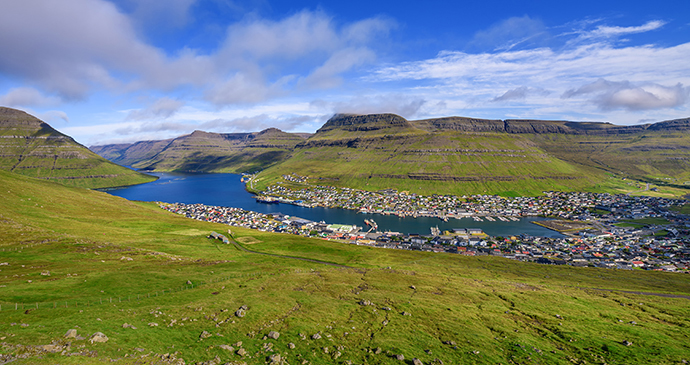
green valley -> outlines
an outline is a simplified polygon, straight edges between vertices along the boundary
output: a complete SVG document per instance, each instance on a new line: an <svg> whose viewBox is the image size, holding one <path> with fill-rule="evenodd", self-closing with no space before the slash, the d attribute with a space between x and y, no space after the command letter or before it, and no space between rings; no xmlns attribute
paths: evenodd
<svg viewBox="0 0 690 365"><path fill-rule="evenodd" d="M300 364L343 363L397 364L417 358L425 364L484 363L678 363L687 358L690 287L686 275L648 271L632 271L540 265L487 256L479 257L371 248L232 227L233 238L253 252L205 238L211 231L227 232L226 225L191 220L161 210L155 204L131 202L96 191L68 187L0 171L1 249L0 351L3 361L32 364L116 362L126 364L159 363L237 364L292 363ZM101 343L88 340L98 331L109 339ZM65 338L68 329L76 329L76 338ZM297 260L291 257L315 259L325 263Z"/></svg>

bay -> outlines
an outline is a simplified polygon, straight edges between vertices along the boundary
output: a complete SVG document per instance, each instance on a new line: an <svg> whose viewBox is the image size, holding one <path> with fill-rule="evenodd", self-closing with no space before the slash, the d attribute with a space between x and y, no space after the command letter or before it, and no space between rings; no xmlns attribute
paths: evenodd
<svg viewBox="0 0 690 365"><path fill-rule="evenodd" d="M441 231L456 228L479 228L491 236L512 236L524 234L533 236L560 238L565 236L557 232L531 223L545 218L531 217L523 218L516 222L490 221L477 222L470 218L454 219L445 222L437 218L422 217L416 218L408 217L402 218L392 215L370 214L362 214L352 210L327 208L307 208L289 204L266 204L257 202L252 194L246 191L240 175L234 174L152 173L158 180L144 184L103 190L110 194L130 200L147 201L157 201L170 203L201 204L219 206L234 207L267 214L280 213L319 222L344 224L368 227L364 223L363 219L374 219L377 223L380 231L388 231L408 233L430 234L430 227L438 227Z"/></svg>

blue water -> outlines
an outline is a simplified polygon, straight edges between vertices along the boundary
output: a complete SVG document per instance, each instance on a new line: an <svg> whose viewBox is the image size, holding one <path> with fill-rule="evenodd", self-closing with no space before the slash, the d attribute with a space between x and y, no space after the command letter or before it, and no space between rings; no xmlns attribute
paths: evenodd
<svg viewBox="0 0 690 365"><path fill-rule="evenodd" d="M565 237L559 233L531 223L544 218L524 218L517 222L488 221L477 222L470 218L454 219L445 222L437 218L401 218L391 215L361 214L354 210L322 208L308 208L287 204L269 204L259 203L246 191L239 174L192 174L170 173L153 173L160 179L154 182L132 186L104 190L110 194L131 200L146 201L158 201L172 203L200 204L233 207L264 213L281 213L314 221L365 226L363 219L374 219L378 224L380 231L391 231L403 233L411 233L430 234L430 227L437 227L443 231L458 228L479 228L491 236L506 236L526 234L531 236L556 237Z"/></svg>

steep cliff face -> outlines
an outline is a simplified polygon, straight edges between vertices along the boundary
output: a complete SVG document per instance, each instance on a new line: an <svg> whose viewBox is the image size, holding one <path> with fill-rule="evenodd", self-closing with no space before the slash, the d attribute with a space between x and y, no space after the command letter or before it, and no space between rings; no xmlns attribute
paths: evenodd
<svg viewBox="0 0 690 365"><path fill-rule="evenodd" d="M417 128L430 132L456 131L461 132L505 132L505 127L503 121L499 120L494 120L459 117L445 117L447 118L427 119L425 120L411 121L411 124Z"/></svg>
<svg viewBox="0 0 690 365"><path fill-rule="evenodd" d="M6 170L37 178L59 182L65 184L93 188L134 184L153 180L153 178L135 172L110 162L94 153L75 141L71 137L59 132L44 122L22 111L9 108L0 107L0 168Z"/></svg>
<svg viewBox="0 0 690 365"><path fill-rule="evenodd" d="M348 115L338 114L333 117L318 131L317 135L338 130L366 132L395 127L400 128L414 128L428 132L456 131L461 132L475 132L479 133L490 132L518 134L558 134L581 135L624 135L656 130L667 131L683 131L690 130L690 118L681 119L650 124L624 126L601 122L583 122L509 119L505 120L496 120L460 117L450 117L408 121L400 116L392 114Z"/></svg>
<svg viewBox="0 0 690 365"><path fill-rule="evenodd" d="M410 127L410 123L406 119L394 114L374 114L366 115L344 114L336 114L325 123L317 132L327 132L334 129L340 129L350 131L370 131L387 128L396 127L401 127L406 128Z"/></svg>

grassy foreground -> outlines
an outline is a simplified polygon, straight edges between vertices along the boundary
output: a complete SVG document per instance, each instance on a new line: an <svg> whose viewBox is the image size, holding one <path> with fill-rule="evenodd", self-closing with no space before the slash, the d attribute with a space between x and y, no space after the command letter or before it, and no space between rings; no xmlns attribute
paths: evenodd
<svg viewBox="0 0 690 365"><path fill-rule="evenodd" d="M235 237L251 250L320 260L341 265L337 266L246 252L205 238L211 231L227 232L228 226L190 220L168 213L149 203L134 203L96 191L68 187L0 171L0 264L0 317L0 362L16 359L12 364L101 364L116 359L118 364L148 364L186 362L266 364L275 353L289 364L361 363L374 364L411 364L414 357L428 363L458 364L537 363L675 364L690 358L690 278L683 274L546 266L502 259L379 249L232 228ZM107 343L92 343L87 340L97 330L108 336ZM87 339L66 339L62 336L71 328ZM246 304L246 316L236 318L235 311ZM272 330L280 333L277 339L265 338ZM666 297L632 292L671 294ZM204 330L211 336L199 338ZM394 355L405 355L402 362Z"/></svg>

